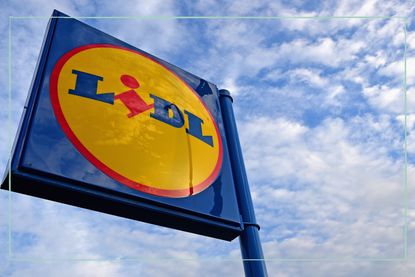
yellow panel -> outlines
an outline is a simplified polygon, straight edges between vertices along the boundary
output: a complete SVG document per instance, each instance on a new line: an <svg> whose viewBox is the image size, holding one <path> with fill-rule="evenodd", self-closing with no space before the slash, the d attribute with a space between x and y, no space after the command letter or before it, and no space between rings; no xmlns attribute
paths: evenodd
<svg viewBox="0 0 415 277"><path fill-rule="evenodd" d="M63 56L55 67L51 82L51 97L57 119L76 148L91 162L109 176L132 188L152 194L171 197L183 197L200 192L212 183L219 173L222 161L222 144L216 123L198 95L189 86L170 70L149 57L129 49L106 45L94 45L75 49ZM72 69L104 77L102 81L98 81L97 94L112 92L118 95L131 89L122 83L120 79L122 75L129 75L138 80L140 86L134 91L149 105L155 102L150 93L172 103L182 111L185 121L184 127L176 128L151 117L150 113L155 112L153 107L129 119L129 109L118 99L111 104L68 93L69 89L75 89L77 75L73 74ZM188 111L203 120L202 130L204 135L213 137L213 147L186 133L188 119L183 110ZM52 83L56 81L56 89Z"/></svg>

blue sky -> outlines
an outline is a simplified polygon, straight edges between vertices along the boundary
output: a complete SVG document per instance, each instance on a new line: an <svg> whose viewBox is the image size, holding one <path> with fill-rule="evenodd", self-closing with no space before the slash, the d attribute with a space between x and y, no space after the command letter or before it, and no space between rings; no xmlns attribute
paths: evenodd
<svg viewBox="0 0 415 277"><path fill-rule="evenodd" d="M386 1L290 1L241 1L235 2L197 1L187 4L171 1L111 1L104 4L93 1L6 1L1 4L0 47L0 85L0 121L8 127L8 16L49 16L54 8L73 16L151 16L170 15L279 16L406 16L407 148L408 163L406 168L408 208L405 222L404 111L404 56L405 44L404 21L398 18L376 19L176 19L89 19L83 21L131 44L187 70L231 91L258 221L262 227L260 233L270 276L312 276L353 276L408 276L415 271L415 182L415 58L414 7L412 2ZM0 276L241 276L243 272L237 240L229 243L128 220L17 194L12 194L12 259L8 259L8 193L0 191ZM8 157L10 136L14 137L40 49L47 19L12 19L12 53L11 130L0 132L0 172L4 171ZM380 261L389 258L403 259L399 261ZM317 259L306 263L300 259Z"/></svg>

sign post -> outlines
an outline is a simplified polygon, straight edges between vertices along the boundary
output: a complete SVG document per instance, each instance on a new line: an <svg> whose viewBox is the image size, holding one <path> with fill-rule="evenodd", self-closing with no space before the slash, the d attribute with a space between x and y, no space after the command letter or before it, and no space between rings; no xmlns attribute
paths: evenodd
<svg viewBox="0 0 415 277"><path fill-rule="evenodd" d="M267 276L267 272L258 231L260 227L256 222L253 204L250 192L240 144L232 106L233 100L228 90L219 90L220 102L227 140L227 144L229 149L232 171L234 178L238 203L243 223L244 229L239 238L245 273L246 277L263 277Z"/></svg>

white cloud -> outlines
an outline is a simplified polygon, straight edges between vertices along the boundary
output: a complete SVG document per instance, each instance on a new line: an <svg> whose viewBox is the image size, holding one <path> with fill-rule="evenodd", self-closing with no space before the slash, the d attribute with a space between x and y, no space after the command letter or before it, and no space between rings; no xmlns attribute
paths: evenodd
<svg viewBox="0 0 415 277"><path fill-rule="evenodd" d="M320 88L325 86L329 84L329 82L326 78L322 78L320 74L320 72L305 68L299 68L293 70L288 73L290 75L290 79L295 82L299 82L304 81L312 85Z"/></svg>
<svg viewBox="0 0 415 277"><path fill-rule="evenodd" d="M327 257L328 250L333 256L393 256L400 253L402 216L400 212L402 192L401 186L402 178L402 159L391 160L379 144L371 139L364 143L355 141L353 137L358 128L351 122L346 123L339 119L330 119L314 129L306 128L300 124L282 119L258 118L242 125L240 129L248 172L254 192L254 201L257 206L258 219L266 231L266 245L270 245L266 253L268 257L290 257L294 258ZM365 121L368 132L382 132L387 125L382 127L376 122ZM278 239L278 244L271 247L270 238L283 238L285 233L293 238Z"/></svg>
<svg viewBox="0 0 415 277"><path fill-rule="evenodd" d="M386 59L383 52L381 51L379 51L374 54L369 54L365 56L364 60L374 67L374 68L378 68L385 65L386 61Z"/></svg>
<svg viewBox="0 0 415 277"><path fill-rule="evenodd" d="M403 86L404 79L405 75L404 76L405 72L404 59L401 60L392 62L393 63L388 64L380 69L379 73L385 76L396 78L397 81ZM408 57L406 61L406 79L407 85L414 85L415 83L415 70L412 69L415 67L415 57Z"/></svg>
<svg viewBox="0 0 415 277"><path fill-rule="evenodd" d="M408 32L407 39L407 44L410 49L415 49L415 34L414 32L410 32L409 34Z"/></svg>
<svg viewBox="0 0 415 277"><path fill-rule="evenodd" d="M231 78L226 78L223 83L219 83L218 86L219 88L223 88L226 89L231 92L232 96L236 96L239 95L240 91L240 89L236 84L235 80Z"/></svg>
<svg viewBox="0 0 415 277"><path fill-rule="evenodd" d="M335 15L354 16L404 16L409 15L413 6L409 3L402 3L398 1L386 1L371 0L363 2L356 0L351 1L341 1L336 7Z"/></svg>
<svg viewBox="0 0 415 277"><path fill-rule="evenodd" d="M398 61L396 61L389 64L388 64L380 69L380 73L385 76L400 77L398 78L403 79L404 75L404 61L402 60Z"/></svg>
<svg viewBox="0 0 415 277"><path fill-rule="evenodd" d="M407 125L407 129L410 130L415 129L415 114L411 113L413 114L407 114L407 119L406 117ZM404 117L403 115L399 115L398 117L397 115L397 120L399 120L403 125L404 121Z"/></svg>
<svg viewBox="0 0 415 277"><path fill-rule="evenodd" d="M404 109L404 94L403 89L397 88L391 88L387 86L374 86L372 87L364 88L363 94L368 98L370 103L376 108L381 110L393 112L398 113L402 113Z"/></svg>
<svg viewBox="0 0 415 277"><path fill-rule="evenodd" d="M316 42L311 42L300 39L288 43L284 43L278 47L280 59L289 59L290 62L303 63L311 62L328 66L337 66L341 63L349 62L357 58L355 54L365 45L361 42L341 39L342 40L335 41L329 37L319 38Z"/></svg>

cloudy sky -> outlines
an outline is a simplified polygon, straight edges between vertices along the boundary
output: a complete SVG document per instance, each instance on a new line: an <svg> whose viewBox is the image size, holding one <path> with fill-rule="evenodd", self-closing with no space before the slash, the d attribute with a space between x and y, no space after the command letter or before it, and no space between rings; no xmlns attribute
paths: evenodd
<svg viewBox="0 0 415 277"><path fill-rule="evenodd" d="M121 19L80 19L91 25L231 91L258 221L268 270L270 276L410 276L415 270L415 46L415 10L412 1L264 1L236 1L220 2L205 0L186 5L178 1L109 1L104 4L97 1L32 0L28 1L2 1L0 5L0 68L0 121L3 127L0 133L0 172L5 170L10 150L9 145L15 134L39 53L48 18L54 8L73 16L128 16L137 18ZM0 191L0 276L243 276L243 270L237 239L230 243L111 216L31 197ZM233 18L189 19L173 19L177 16L283 16L287 18L237 19ZM11 30L11 104L8 103L8 86L9 30ZM9 16L39 16L44 18L14 18L9 20ZM150 16L169 16L162 19Z"/></svg>

